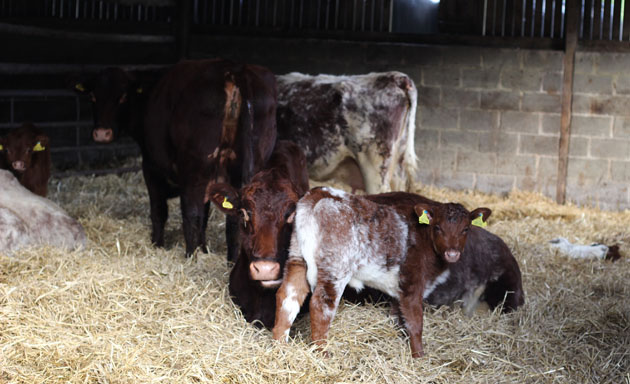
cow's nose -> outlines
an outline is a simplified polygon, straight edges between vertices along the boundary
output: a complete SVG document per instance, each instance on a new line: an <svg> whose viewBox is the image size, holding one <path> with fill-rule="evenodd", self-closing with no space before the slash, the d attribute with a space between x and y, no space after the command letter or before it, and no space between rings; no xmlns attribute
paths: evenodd
<svg viewBox="0 0 630 384"><path fill-rule="evenodd" d="M26 169L25 164L23 161L15 161L12 163L12 167L16 170L19 171L23 171Z"/></svg>
<svg viewBox="0 0 630 384"><path fill-rule="evenodd" d="M97 128L93 130L93 138L95 142L106 143L110 143L113 139L113 132L111 128Z"/></svg>
<svg viewBox="0 0 630 384"><path fill-rule="evenodd" d="M253 280L276 280L280 278L280 267L279 263L272 261L255 261L250 263L250 273Z"/></svg>
<svg viewBox="0 0 630 384"><path fill-rule="evenodd" d="M460 256L460 252L456 250L450 249L452 250L447 250L445 253L445 258L447 262L452 263L457 262Z"/></svg>

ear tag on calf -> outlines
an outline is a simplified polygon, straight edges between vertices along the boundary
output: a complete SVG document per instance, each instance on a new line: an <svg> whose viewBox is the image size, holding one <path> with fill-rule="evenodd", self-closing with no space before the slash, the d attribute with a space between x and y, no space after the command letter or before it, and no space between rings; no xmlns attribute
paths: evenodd
<svg viewBox="0 0 630 384"><path fill-rule="evenodd" d="M0 145L0 151L2 151L4 149L2 145Z"/></svg>
<svg viewBox="0 0 630 384"><path fill-rule="evenodd" d="M143 89L142 87L138 87L136 90L136 93L141 94L143 93Z"/></svg>
<svg viewBox="0 0 630 384"><path fill-rule="evenodd" d="M430 223L429 219L427 215L427 211L425 210L423 210L423 212L421 216L419 218L419 223L422 224L430 224Z"/></svg>
<svg viewBox="0 0 630 384"><path fill-rule="evenodd" d="M44 151L45 149L45 147L41 145L42 144L38 141L34 147L33 146L33 151L37 152L38 151Z"/></svg>
<svg viewBox="0 0 630 384"><path fill-rule="evenodd" d="M483 228L487 226L487 223L483 221L483 215L481 212L478 217L474 219L471 223L473 225Z"/></svg>
<svg viewBox="0 0 630 384"><path fill-rule="evenodd" d="M84 92L85 90L85 89L82 83L78 83L75 85L75 89L80 90L78 91Z"/></svg>
<svg viewBox="0 0 630 384"><path fill-rule="evenodd" d="M224 200L222 204L222 207L226 209L233 209L233 205L227 200L227 197L224 197Z"/></svg>

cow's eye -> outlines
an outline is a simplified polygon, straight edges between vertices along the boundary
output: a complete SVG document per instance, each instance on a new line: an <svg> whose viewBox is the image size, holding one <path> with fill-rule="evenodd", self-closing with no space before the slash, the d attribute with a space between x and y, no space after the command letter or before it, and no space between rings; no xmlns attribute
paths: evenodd
<svg viewBox="0 0 630 384"><path fill-rule="evenodd" d="M435 232L439 232L438 233L442 231L440 226L439 225L435 225L433 228Z"/></svg>
<svg viewBox="0 0 630 384"><path fill-rule="evenodd" d="M470 228L471 227L467 227L463 229L462 234L467 234Z"/></svg>

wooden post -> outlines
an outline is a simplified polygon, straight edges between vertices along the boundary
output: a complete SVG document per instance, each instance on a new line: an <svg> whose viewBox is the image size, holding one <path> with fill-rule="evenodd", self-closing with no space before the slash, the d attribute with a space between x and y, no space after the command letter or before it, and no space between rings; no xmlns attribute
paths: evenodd
<svg viewBox="0 0 630 384"><path fill-rule="evenodd" d="M177 4L177 20L176 39L177 59L184 59L188 57L188 50L190 33L191 11L191 6L192 0L180 0L176 2Z"/></svg>
<svg viewBox="0 0 630 384"><path fill-rule="evenodd" d="M577 47L578 35L578 27L580 10L579 5L577 0L567 0L567 16L565 43L565 53L563 61L563 74L561 122L558 162L556 197L556 201L560 204L565 204L568 167L569 145L570 140L572 105L573 83L575 56L575 52Z"/></svg>

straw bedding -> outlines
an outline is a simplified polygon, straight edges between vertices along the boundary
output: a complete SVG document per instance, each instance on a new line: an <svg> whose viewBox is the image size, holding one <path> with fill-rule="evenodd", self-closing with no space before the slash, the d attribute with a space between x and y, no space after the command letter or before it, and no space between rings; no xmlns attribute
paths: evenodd
<svg viewBox="0 0 630 384"><path fill-rule="evenodd" d="M148 196L140 173L119 176L69 178L51 181L51 197L82 223L90 240L85 250L68 252L52 248L27 249L11 257L0 254L0 383L342 383L355 382L378 383L630 383L630 264L628 260L630 212L610 212L557 205L540 195L518 192L502 197L417 186L417 192L442 201L460 201L470 209L483 205L494 209L488 229L501 236L512 249L522 269L527 303L515 313L504 316L480 307L469 319L460 308L425 308L424 338L425 358L412 360L407 339L390 316L387 304L357 306L343 302L332 325L326 358L311 347L308 317L297 320L289 345L276 343L269 332L247 323L228 297L223 216L212 210L208 232L210 251L185 260L178 201L169 201L170 213L166 234L167 249L152 248L149 241ZM623 258L617 262L571 260L551 249L546 243L557 235L585 244L595 241L621 244Z"/></svg>

